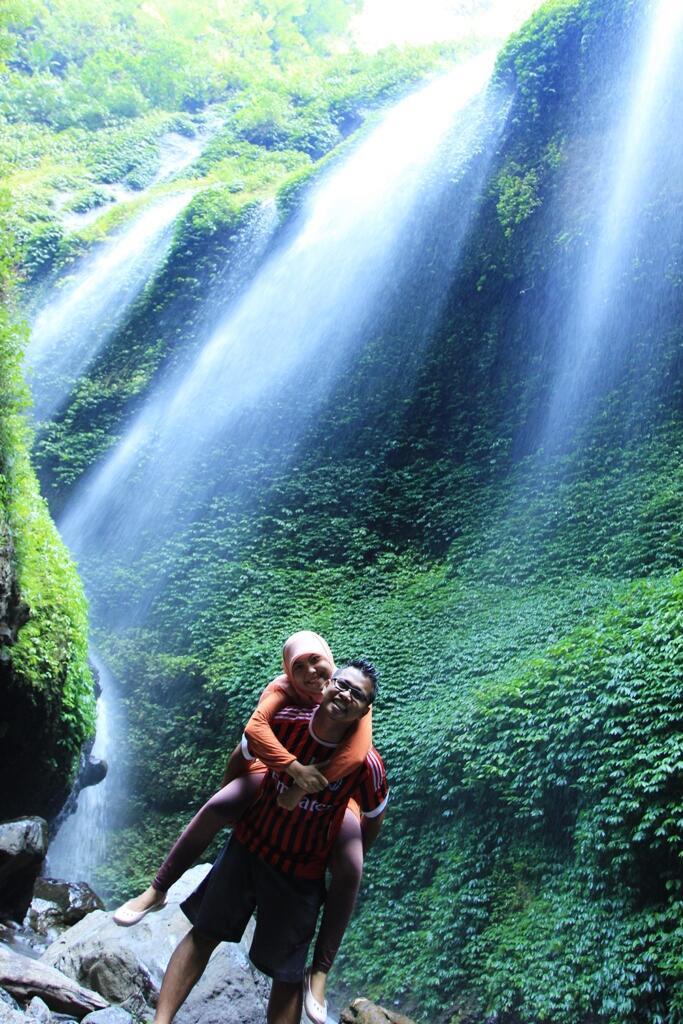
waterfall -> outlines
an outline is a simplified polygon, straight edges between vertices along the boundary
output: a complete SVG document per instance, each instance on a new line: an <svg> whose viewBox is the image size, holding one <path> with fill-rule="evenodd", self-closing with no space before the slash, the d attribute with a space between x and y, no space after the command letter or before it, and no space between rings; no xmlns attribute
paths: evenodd
<svg viewBox="0 0 683 1024"><path fill-rule="evenodd" d="M183 354L160 377L112 450L75 487L58 525L77 558L91 599L92 623L101 637L120 625L142 625L173 561L155 558L161 546L202 513L205 496L197 474L221 475L226 440L239 447L244 429L266 450L269 445L267 415L256 424L248 416L268 407L279 387L313 373L313 382L284 439L291 449L304 426L321 413L335 379L358 353L399 298L412 312L417 326L410 337L417 353L439 314L476 210L506 118L508 100L485 90L495 57L491 53L467 62L425 84L391 109L310 186L299 211L262 261L256 260L254 273L199 344ZM146 605L129 592L125 601L92 601L100 573L110 582L118 575L146 591ZM105 854L101 848L89 851L91 871ZM265 213L266 236L271 238L274 225ZM63 834L65 847L80 841Z"/></svg>
<svg viewBox="0 0 683 1024"><path fill-rule="evenodd" d="M108 457L79 485L59 524L67 541L83 562L105 545L135 552L137 544L174 528L177 505L188 504L188 475L249 408L255 407L314 357L317 379L306 415L314 415L339 369L362 345L373 323L417 271L424 255L417 241L440 230L439 273L432 280L433 294L424 297L424 332L437 311L479 197L476 184L441 229L434 227L435 206L476 150L480 158L477 182L482 182L503 121L493 116L481 93L494 63L490 55L475 59L438 78L397 104L342 162L335 165L311 191L288 236L257 273L247 290L207 339L192 363L158 386ZM442 166L447 142L452 161Z"/></svg>
<svg viewBox="0 0 683 1024"><path fill-rule="evenodd" d="M46 297L33 321L30 342L26 350L25 364L31 378L34 418L39 423L48 421L55 415L77 381L106 346L122 323L131 305L161 264L171 243L174 223L192 197L192 191L185 190L154 201L110 238L81 259L74 270L59 281ZM205 130L192 137L171 131L159 139L159 163L155 176L146 190L180 175L201 153L217 125L216 118L209 115ZM100 215L104 209L99 206L83 214L71 214L65 225L71 230L77 230ZM116 205L144 195L117 184L108 186L111 202Z"/></svg>
<svg viewBox="0 0 683 1024"><path fill-rule="evenodd" d="M37 422L44 422L55 414L79 378L104 348L124 319L131 304L161 263L171 242L174 222L190 200L192 192L184 192L166 197L149 207L117 234L82 260L75 273L61 283L59 290L52 293L34 321L25 360L32 386L34 415Z"/></svg>
<svg viewBox="0 0 683 1024"><path fill-rule="evenodd" d="M94 756L107 762L109 771L101 783L83 789L79 792L75 811L66 818L50 846L44 873L48 876L95 884L94 871L105 859L107 834L112 825L117 793L122 787L120 760L114 755L124 733L120 720L120 702L116 699L118 688L111 674L96 652L90 651L90 659L98 674L101 691L97 703L96 737L92 752Z"/></svg>
<svg viewBox="0 0 683 1024"><path fill-rule="evenodd" d="M201 134L191 137L186 136L176 132L171 132L161 138L159 145L159 166L151 185L166 181L177 176L199 157L206 143L206 136Z"/></svg>
<svg viewBox="0 0 683 1024"><path fill-rule="evenodd" d="M671 253L680 242L681 223L660 225L644 244L639 237L648 210L657 202L658 194L680 175L682 162L672 136L683 97L680 75L683 41L683 5L677 0L660 0L651 7L649 31L643 42L639 38L631 68L620 69L620 77L629 82L625 96L618 95L623 108L614 112L615 129L602 153L596 153L594 177L594 228L586 243L586 256L577 278L560 336L548 413L540 443L551 450L569 436L578 419L591 413L597 398L604 394L632 355L630 348L634 321L641 324L658 317ZM646 252L648 263L658 263L658 273L650 276L646 287L624 292L622 277L641 260L641 252Z"/></svg>
<svg viewBox="0 0 683 1024"><path fill-rule="evenodd" d="M215 115L210 112L204 114L205 127L192 137L173 131L162 136L158 141L159 165L153 179L143 193L119 182L99 184L98 188L103 197L103 203L83 212L70 211L62 213L62 221L67 231L72 232L79 231L116 206L139 197L154 186L175 179L200 156L208 140L218 126L219 122ZM67 200L68 194L61 200L63 205Z"/></svg>

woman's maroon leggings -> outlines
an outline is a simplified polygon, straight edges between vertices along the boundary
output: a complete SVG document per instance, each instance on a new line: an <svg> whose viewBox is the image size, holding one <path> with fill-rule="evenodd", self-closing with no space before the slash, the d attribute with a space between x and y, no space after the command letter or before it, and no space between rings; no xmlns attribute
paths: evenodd
<svg viewBox="0 0 683 1024"><path fill-rule="evenodd" d="M313 971L329 971L337 953L353 909L360 884L363 866L363 850L360 823L355 814L347 809L328 864L331 876L312 964ZM155 889L164 892L199 858L219 831L237 821L255 797L263 777L261 773L252 773L235 779L212 797L193 818L174 845L159 870L152 884Z"/></svg>

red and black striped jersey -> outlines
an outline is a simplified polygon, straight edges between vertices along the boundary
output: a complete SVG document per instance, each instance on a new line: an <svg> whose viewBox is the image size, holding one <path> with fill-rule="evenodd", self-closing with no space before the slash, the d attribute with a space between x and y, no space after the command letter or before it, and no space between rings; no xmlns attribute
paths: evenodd
<svg viewBox="0 0 683 1024"><path fill-rule="evenodd" d="M388 786L383 761L374 746L368 753L363 764L349 775L334 782L321 792L307 795L293 811L277 807L277 796L292 783L286 772L267 771L257 797L241 818L235 830L235 837L252 852L283 872L310 878L322 877L349 799L357 800L364 815L377 817L384 809L388 799ZM321 741L314 734L314 717L318 708L303 708L290 705L277 712L272 721L272 729L279 741L304 765L328 760L335 746ZM243 737L242 749L247 759L252 756Z"/></svg>

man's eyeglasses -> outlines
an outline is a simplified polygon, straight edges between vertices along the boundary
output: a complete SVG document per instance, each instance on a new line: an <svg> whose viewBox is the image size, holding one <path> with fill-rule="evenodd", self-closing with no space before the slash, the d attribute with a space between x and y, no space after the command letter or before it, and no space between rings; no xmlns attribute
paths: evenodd
<svg viewBox="0 0 683 1024"><path fill-rule="evenodd" d="M332 675L331 680L340 691L347 692L356 703L361 704L367 704L368 700L364 692L352 684L347 680L335 673Z"/></svg>

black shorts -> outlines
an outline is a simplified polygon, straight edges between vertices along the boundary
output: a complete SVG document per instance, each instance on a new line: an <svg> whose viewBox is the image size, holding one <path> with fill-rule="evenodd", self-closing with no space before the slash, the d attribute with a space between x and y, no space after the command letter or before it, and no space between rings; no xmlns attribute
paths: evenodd
<svg viewBox="0 0 683 1024"><path fill-rule="evenodd" d="M256 910L256 926L249 954L255 967L276 981L297 982L303 979L309 945L314 934L319 910L324 898L324 880L304 879L282 873L251 852L233 837L217 859L212 869L196 889L180 906L198 932L223 941L239 942L252 915Z"/></svg>

